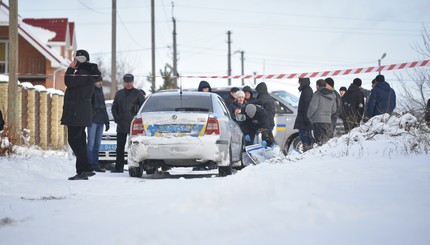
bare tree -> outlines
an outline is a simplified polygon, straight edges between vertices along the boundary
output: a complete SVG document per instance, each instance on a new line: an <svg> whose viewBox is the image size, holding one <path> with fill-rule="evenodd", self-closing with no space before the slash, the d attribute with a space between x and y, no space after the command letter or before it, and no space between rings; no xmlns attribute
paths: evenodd
<svg viewBox="0 0 430 245"><path fill-rule="evenodd" d="M108 99L112 99L114 98L110 98L110 92L112 83L111 78L111 69L110 64L106 63L105 62L102 57L98 57L95 62L97 64L102 76L104 80L104 81L103 85L105 89L104 90L105 98ZM119 82L117 82L117 90L123 88L122 81L122 77L127 73L132 73L131 70L133 70L130 66L128 61L122 56L121 56L117 59L116 66L117 76L117 80L119 80Z"/></svg>
<svg viewBox="0 0 430 245"><path fill-rule="evenodd" d="M407 74L412 83L402 83L401 96L398 96L398 101L399 107L412 113L420 117L420 119L426 107L427 101L430 97L430 75L428 67L421 67L413 70L413 72ZM423 44L414 43L413 49L420 55L424 57L422 58L429 59L430 57L430 34L424 25L421 37ZM399 80L404 81L403 77L398 76Z"/></svg>

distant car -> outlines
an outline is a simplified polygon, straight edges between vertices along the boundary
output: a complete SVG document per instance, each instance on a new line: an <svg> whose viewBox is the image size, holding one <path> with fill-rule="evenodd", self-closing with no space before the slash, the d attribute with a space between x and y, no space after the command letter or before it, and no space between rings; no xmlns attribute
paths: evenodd
<svg viewBox="0 0 430 245"><path fill-rule="evenodd" d="M107 111L109 118L109 122L110 126L108 131L103 131L103 133L99 151L99 163L102 167L110 169L112 164L115 163L116 159L117 134L116 131L117 125L114 121L111 108L112 108L113 100L106 100L105 102ZM127 152L125 152L125 159L127 159Z"/></svg>
<svg viewBox="0 0 430 245"><path fill-rule="evenodd" d="M302 151L302 144L298 134L298 130L294 129L294 123L297 116L297 112L298 104L299 99L294 95L286 91L282 90L275 90L270 92L270 95L274 98L275 102L275 127L273 133L276 142L282 150L282 152L286 155L293 150L293 148ZM230 88L226 87L224 88L212 88L212 92L216 93L225 99L229 96ZM254 89L253 94L256 99L257 93Z"/></svg>
<svg viewBox="0 0 430 245"><path fill-rule="evenodd" d="M216 164L220 176L232 175L232 168L242 168L243 135L239 126L232 118L222 98L215 93L195 92L175 92L154 93L148 97L132 121L130 135L128 141L129 147L128 168L130 177L141 177L144 171L148 174L154 174L158 169L165 170L174 167L190 167L203 166Z"/></svg>

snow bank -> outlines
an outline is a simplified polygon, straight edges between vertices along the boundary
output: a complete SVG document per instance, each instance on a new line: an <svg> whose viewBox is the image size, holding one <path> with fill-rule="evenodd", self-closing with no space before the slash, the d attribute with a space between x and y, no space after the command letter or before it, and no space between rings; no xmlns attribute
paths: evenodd
<svg viewBox="0 0 430 245"><path fill-rule="evenodd" d="M367 158L394 158L402 155L430 153L430 138L429 129L424 125L419 125L416 117L408 113L400 116L392 116L385 114L373 117L367 122L359 127L353 129L347 134L332 139L322 146L316 147L302 154L293 154L288 156L284 159L279 154L275 159L271 159L271 163L285 163L313 158L318 158L322 159L329 158L340 158L350 156L360 159Z"/></svg>

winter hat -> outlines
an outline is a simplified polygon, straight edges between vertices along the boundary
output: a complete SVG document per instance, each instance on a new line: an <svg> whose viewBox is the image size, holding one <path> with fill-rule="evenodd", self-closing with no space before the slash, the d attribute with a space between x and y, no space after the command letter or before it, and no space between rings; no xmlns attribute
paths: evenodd
<svg viewBox="0 0 430 245"><path fill-rule="evenodd" d="M230 93L231 92L235 93L240 90L238 87L234 87L230 89Z"/></svg>
<svg viewBox="0 0 430 245"><path fill-rule="evenodd" d="M255 105L253 104L248 104L245 109L245 113L249 116L247 117L253 118L255 116L257 109Z"/></svg>
<svg viewBox="0 0 430 245"><path fill-rule="evenodd" d="M245 97L245 93L242 91L237 91L236 94L236 98L243 97Z"/></svg>
<svg viewBox="0 0 430 245"><path fill-rule="evenodd" d="M100 76L96 76L95 78L95 82L97 82L102 81L102 77Z"/></svg>
<svg viewBox="0 0 430 245"><path fill-rule="evenodd" d="M353 80L353 84L360 87L362 84L362 80L360 78L356 78Z"/></svg>
<svg viewBox="0 0 430 245"><path fill-rule="evenodd" d="M243 87L242 91L251 93L252 95L252 90L250 86L246 85L248 86Z"/></svg>
<svg viewBox="0 0 430 245"><path fill-rule="evenodd" d="M126 82L133 82L134 80L134 76L131 74L125 74L123 77L123 81Z"/></svg>
<svg viewBox="0 0 430 245"><path fill-rule="evenodd" d="M89 53L85 50L77 50L75 53L74 57L75 57L77 61L81 63L88 62L90 60Z"/></svg>
<svg viewBox="0 0 430 245"><path fill-rule="evenodd" d="M381 83L379 82L384 82L385 81L385 77L382 75L377 75L375 79L377 81L375 82Z"/></svg>
<svg viewBox="0 0 430 245"><path fill-rule="evenodd" d="M334 80L330 77L329 77L325 79L326 83L332 87L334 87Z"/></svg>
<svg viewBox="0 0 430 245"><path fill-rule="evenodd" d="M347 91L347 88L343 86L341 87L340 87L339 91Z"/></svg>

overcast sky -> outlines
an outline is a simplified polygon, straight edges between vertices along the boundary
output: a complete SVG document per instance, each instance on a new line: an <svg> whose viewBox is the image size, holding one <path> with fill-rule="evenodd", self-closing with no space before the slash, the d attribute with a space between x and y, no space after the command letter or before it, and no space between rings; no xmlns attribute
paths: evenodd
<svg viewBox="0 0 430 245"><path fill-rule="evenodd" d="M319 71L376 66L383 53L387 56L382 60L382 64L394 64L425 59L412 48L415 44L422 45L421 35L424 27L430 28L430 0L392 1L347 1L335 0L327 1L268 0L264 1L248 0L224 0L210 1L176 0L172 9L172 0L157 0L155 8L156 30L156 65L157 73L167 63L172 64L172 13L177 20L178 70L181 75L227 75L227 31L231 30L232 52L243 50L245 55L245 74L274 74ZM78 47L89 51L93 58L102 57L110 66L111 34L111 1L105 0L58 0L54 2L50 0L21 0L18 7L20 16L24 18L67 18L76 23L76 31ZM117 48L120 58L127 61L130 72L143 79L151 70L151 57L150 0L117 0ZM232 75L241 75L240 53L232 55ZM292 80L266 80L270 86L289 84L297 85L297 79ZM334 77L337 87L349 85L354 77ZM363 79L364 86L368 85L377 74L357 75ZM215 86L226 86L228 81L219 79L207 79ZM185 87L197 87L198 81L188 80L183 82ZM394 72L386 72L386 77L396 84Z"/></svg>

